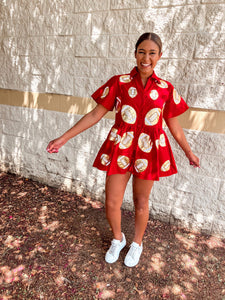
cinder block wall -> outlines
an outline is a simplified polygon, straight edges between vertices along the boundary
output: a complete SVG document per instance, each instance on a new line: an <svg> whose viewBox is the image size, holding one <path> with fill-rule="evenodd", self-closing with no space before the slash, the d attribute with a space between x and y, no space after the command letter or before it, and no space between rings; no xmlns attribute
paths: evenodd
<svg viewBox="0 0 225 300"><path fill-rule="evenodd" d="M166 221L206 232L225 236L225 127L224 123L225 113L225 63L225 0L96 0L47 0L43 1L7 0L0 3L0 142L0 168L59 187L104 200L104 173L92 168L92 163L97 152L113 123L111 115L101 121L95 126L69 142L58 154L48 155L45 150L48 141L62 133L71 126L87 111L93 107L93 101L88 98L93 91L113 75L129 72L135 64L134 55L134 45L138 36L146 31L154 31L160 35L164 44L162 57L156 70L157 75L172 82L191 107L190 112L183 117L182 122L188 140L193 150L201 158L201 169L196 170L190 167L184 155L168 133L178 166L179 173L169 178L164 178L155 183L150 200L150 216ZM132 191L129 183L123 206L132 210Z"/></svg>

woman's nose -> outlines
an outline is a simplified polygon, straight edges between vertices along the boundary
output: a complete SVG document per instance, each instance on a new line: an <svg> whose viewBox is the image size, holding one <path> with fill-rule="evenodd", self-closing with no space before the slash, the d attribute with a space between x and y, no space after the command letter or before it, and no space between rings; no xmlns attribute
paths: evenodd
<svg viewBox="0 0 225 300"><path fill-rule="evenodd" d="M144 57L144 60L146 63L150 61L150 57L147 53Z"/></svg>

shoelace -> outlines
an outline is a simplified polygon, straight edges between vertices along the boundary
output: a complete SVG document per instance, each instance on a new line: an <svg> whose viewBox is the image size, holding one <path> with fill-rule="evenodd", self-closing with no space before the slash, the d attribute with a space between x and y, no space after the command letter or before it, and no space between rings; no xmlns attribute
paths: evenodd
<svg viewBox="0 0 225 300"><path fill-rule="evenodd" d="M130 249L129 253L132 258L134 258L136 251L140 250L139 249L139 247L137 246L132 245Z"/></svg>
<svg viewBox="0 0 225 300"><path fill-rule="evenodd" d="M112 240L111 246L109 250L109 253L113 255L115 254L116 249L119 245L119 244L113 241Z"/></svg>

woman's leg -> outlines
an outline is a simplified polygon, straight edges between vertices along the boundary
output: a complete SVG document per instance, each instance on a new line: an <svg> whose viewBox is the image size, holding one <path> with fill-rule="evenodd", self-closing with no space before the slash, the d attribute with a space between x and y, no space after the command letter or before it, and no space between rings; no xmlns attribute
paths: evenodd
<svg viewBox="0 0 225 300"><path fill-rule="evenodd" d="M134 239L126 256L124 261L125 265L129 267L133 267L137 265L139 261L143 248L142 241L145 230L146 229L149 216L149 198L152 187L154 182L152 181L140 179L137 177L133 176L133 197L135 209L135 230Z"/></svg>
<svg viewBox="0 0 225 300"><path fill-rule="evenodd" d="M134 176L133 179L133 197L135 209L135 229L134 242L139 243L137 244L141 245L144 233L147 226L147 224L149 217L149 198L151 190L153 186L154 181L148 180L144 180Z"/></svg>
<svg viewBox="0 0 225 300"><path fill-rule="evenodd" d="M117 174L111 175L106 177L106 199L105 203L106 211L106 216L111 227L113 232L114 238L114 239L119 240L123 239L122 238L121 227L121 207L126 187L129 180L131 174L128 172L125 174Z"/></svg>

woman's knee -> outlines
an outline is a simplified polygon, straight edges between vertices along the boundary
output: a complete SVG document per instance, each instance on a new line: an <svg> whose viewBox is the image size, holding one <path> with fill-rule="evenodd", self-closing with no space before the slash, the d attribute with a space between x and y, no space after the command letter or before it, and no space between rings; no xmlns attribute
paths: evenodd
<svg viewBox="0 0 225 300"><path fill-rule="evenodd" d="M144 196L134 197L134 202L135 210L141 213L143 213L149 210L149 197Z"/></svg>
<svg viewBox="0 0 225 300"><path fill-rule="evenodd" d="M107 197L105 203L106 209L109 210L116 210L120 209L122 204L122 200L117 198L109 197Z"/></svg>

